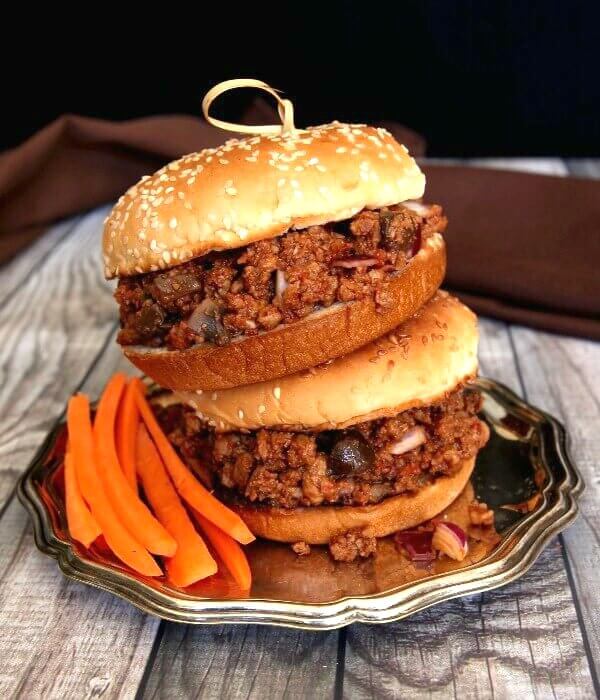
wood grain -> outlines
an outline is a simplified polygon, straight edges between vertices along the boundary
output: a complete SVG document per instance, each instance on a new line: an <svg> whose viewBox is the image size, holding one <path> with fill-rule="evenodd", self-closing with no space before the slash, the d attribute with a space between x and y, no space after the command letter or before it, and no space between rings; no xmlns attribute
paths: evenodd
<svg viewBox="0 0 600 700"><path fill-rule="evenodd" d="M75 390L104 346L104 350L82 388L95 396L112 372L127 365L114 341L114 307L110 288L101 277L97 258L102 210L84 218L67 236L54 241L49 257L41 256L23 277L19 293L10 297L0 313L2 371L0 452L2 456L0 480L5 498L15 479L26 466L47 431L62 412L68 395ZM0 523L0 697L19 696L30 698L103 697L134 697L159 623L112 596L64 579L53 560L43 556L34 548L31 525L23 509L14 498L8 505Z"/></svg>
<svg viewBox="0 0 600 700"><path fill-rule="evenodd" d="M247 625L231 627L200 627L166 624L164 635L142 698L217 698L262 700L266 698L324 698L333 697L336 673L338 632L315 633Z"/></svg>
<svg viewBox="0 0 600 700"><path fill-rule="evenodd" d="M77 216L61 222L49 228L47 232L28 247L26 251L11 260L2 267L0 275L0 299L4 304L7 298L19 291L25 280L35 272L60 245L62 241L82 220L83 216Z"/></svg>
<svg viewBox="0 0 600 700"><path fill-rule="evenodd" d="M34 546L31 524L26 513L14 498L0 522L0 656L0 697L19 695L26 698L73 698L102 696L109 698L133 698L136 692L159 625L158 620L142 613L110 594L68 581L63 577L54 561L40 554ZM127 364L117 346L111 342L81 389L93 395L99 392L111 372L127 368Z"/></svg>
<svg viewBox="0 0 600 700"><path fill-rule="evenodd" d="M98 210L83 218L65 239L53 232L53 245L35 248L36 258L33 269L16 261L10 270L24 273L17 294L8 295L0 310L0 511L11 491L18 475L27 465L53 423L64 408L66 399L82 379L115 326L115 311L111 286L103 280L98 258L100 227L105 210Z"/></svg>
<svg viewBox="0 0 600 700"><path fill-rule="evenodd" d="M456 600L428 610L400 622L378 628L355 625L348 629L343 696L350 698L469 698L550 697L593 698L594 694L585 655L582 651L577 619L561 562L560 544L556 541L526 576L510 585L492 592Z"/></svg>
<svg viewBox="0 0 600 700"><path fill-rule="evenodd" d="M525 328L513 327L511 332L522 370L523 382L528 400L558 417L564 423L571 438L571 452L585 479L587 488L581 503L581 516L570 529L565 532L564 538L579 600L582 607L582 618L592 654L596 677L600 674L600 614L598 580L600 568L600 481L599 476L600 440L600 344L588 341L535 332Z"/></svg>

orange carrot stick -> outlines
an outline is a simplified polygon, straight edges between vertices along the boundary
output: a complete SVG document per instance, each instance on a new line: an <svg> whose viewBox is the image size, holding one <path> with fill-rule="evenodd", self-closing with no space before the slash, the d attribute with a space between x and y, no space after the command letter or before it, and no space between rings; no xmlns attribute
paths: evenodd
<svg viewBox="0 0 600 700"><path fill-rule="evenodd" d="M88 508L80 492L75 473L75 469L71 452L67 451L65 458L64 474L65 482L65 491L66 509L68 528L72 537L88 548L91 544L101 533L100 527Z"/></svg>
<svg viewBox="0 0 600 700"><path fill-rule="evenodd" d="M109 547L120 560L139 573L148 576L160 576L162 571L155 561L139 542L133 538L119 520L107 496L96 466L94 444L88 398L81 394L71 398L68 405L67 418L70 446L77 481L84 499L89 505L92 514L99 526Z"/></svg>
<svg viewBox="0 0 600 700"><path fill-rule="evenodd" d="M139 412L132 387L132 382L129 382L125 390L118 412L116 431L116 439L118 458L123 471L132 489L137 493L137 484L135 458L136 440L137 430L140 420Z"/></svg>
<svg viewBox="0 0 600 700"><path fill-rule="evenodd" d="M94 441L97 466L107 494L119 519L132 535L138 541L151 553L166 556L174 556L176 549L176 541L153 515L129 484L120 466L115 446L115 422L117 410L126 380L124 374L116 373L106 386L99 402L94 423Z"/></svg>
<svg viewBox="0 0 600 700"><path fill-rule="evenodd" d="M145 494L159 520L177 541L177 550L174 556L165 562L170 581L181 588L217 573L217 565L207 548L202 538L196 530L167 474L160 456L144 425L140 424L138 428L136 446L136 459L137 471L141 479Z"/></svg>
<svg viewBox="0 0 600 700"><path fill-rule="evenodd" d="M142 393L136 385L134 391L142 419L151 435L177 491L186 502L201 513L214 524L242 544L247 544L255 540L254 536L240 517L217 499L201 484L197 480L186 466L182 462L160 427L153 412Z"/></svg>
<svg viewBox="0 0 600 700"><path fill-rule="evenodd" d="M252 577L248 560L241 546L232 538L214 525L197 511L193 510L193 514L212 546L242 590L246 591L250 589L252 581Z"/></svg>

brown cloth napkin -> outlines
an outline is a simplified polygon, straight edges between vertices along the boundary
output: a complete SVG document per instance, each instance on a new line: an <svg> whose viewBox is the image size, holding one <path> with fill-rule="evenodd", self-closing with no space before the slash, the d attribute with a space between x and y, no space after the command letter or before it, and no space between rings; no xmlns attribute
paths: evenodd
<svg viewBox="0 0 600 700"><path fill-rule="evenodd" d="M446 237L448 248L448 270L445 286L452 290L478 313L551 331L600 340L600 181L527 174L479 168L440 166L427 166L427 201L442 203L449 219Z"/></svg>
<svg viewBox="0 0 600 700"><path fill-rule="evenodd" d="M427 166L427 201L442 203L451 221L448 233L449 265L446 287L454 290L479 313L548 330L600 339L600 182L450 166ZM0 262L4 262L30 242L51 223L69 215L116 199L126 188L167 161L187 152L219 144L228 136L197 118L186 116L162 116L117 123L69 115L55 121L19 147L0 155ZM417 156L424 153L424 140L417 134L393 122L385 122L385 126ZM258 99L242 119L247 123L273 123L273 109Z"/></svg>

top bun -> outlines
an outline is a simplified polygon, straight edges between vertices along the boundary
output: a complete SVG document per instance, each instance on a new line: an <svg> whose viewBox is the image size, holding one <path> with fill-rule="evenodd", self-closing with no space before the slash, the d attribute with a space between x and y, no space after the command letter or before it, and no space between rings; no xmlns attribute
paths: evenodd
<svg viewBox="0 0 600 700"><path fill-rule="evenodd" d="M412 157L384 128L334 123L288 133L229 140L221 147L187 155L163 167L152 176L145 176L118 201L105 223L103 242L105 274L107 278L140 274L173 267L212 251L239 248L262 239L274 238L293 228L300 228L349 218L364 208L374 209L422 197L426 178Z"/></svg>
<svg viewBox="0 0 600 700"><path fill-rule="evenodd" d="M428 405L440 399L476 374L478 333L476 316L464 305L446 292L440 290L416 315L389 334L350 354L310 370L259 383L212 392L177 392L161 397L165 403L182 402L192 406L203 419L207 420L219 431L272 427L318 430L343 428L365 421L398 413L420 405Z"/></svg>

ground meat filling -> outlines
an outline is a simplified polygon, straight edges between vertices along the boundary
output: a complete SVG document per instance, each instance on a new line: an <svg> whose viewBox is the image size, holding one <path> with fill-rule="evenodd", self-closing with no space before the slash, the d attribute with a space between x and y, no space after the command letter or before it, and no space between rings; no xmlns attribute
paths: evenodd
<svg viewBox="0 0 600 700"><path fill-rule="evenodd" d="M446 220L440 207L413 203L409 206L398 205L378 210L364 210L349 220L292 231L272 240L261 241L233 251L216 253L179 265L167 271L151 273L121 279L114 297L120 305L121 330L117 339L121 345L141 345L181 350L206 341L222 345L241 335L247 336L270 330L282 323L293 323L318 309L334 303L373 298L381 309L390 303L386 288L392 276L403 268L428 236L445 229Z"/></svg>
<svg viewBox="0 0 600 700"><path fill-rule="evenodd" d="M391 495L416 491L441 475L454 474L460 467L462 460L473 457L486 441L486 432L476 414L480 410L481 398L477 392L460 389L434 405L409 410L390 418L384 418L356 425L352 429L309 433L264 429L255 432L215 434L205 429L191 409L175 406L159 410L158 415L163 427L186 461L196 468L203 467L203 479L212 483L224 498L287 508L325 504L364 505L378 502Z"/></svg>

